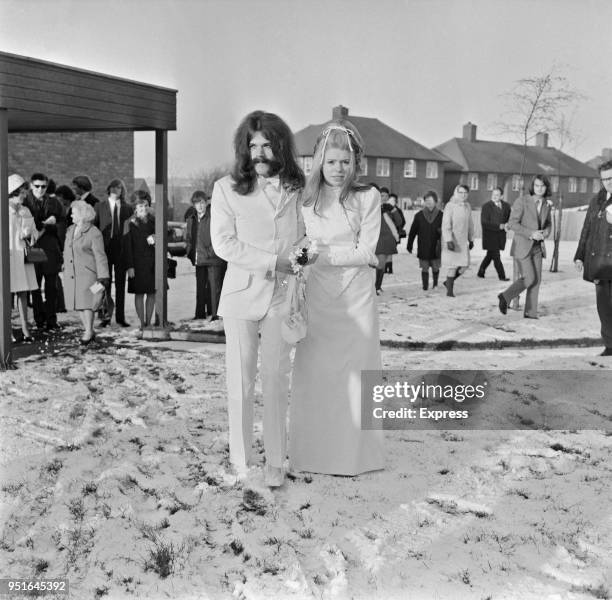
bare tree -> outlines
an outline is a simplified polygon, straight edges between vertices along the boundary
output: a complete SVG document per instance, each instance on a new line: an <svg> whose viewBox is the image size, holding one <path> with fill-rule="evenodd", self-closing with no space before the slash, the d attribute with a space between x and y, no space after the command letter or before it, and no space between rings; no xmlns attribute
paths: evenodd
<svg viewBox="0 0 612 600"><path fill-rule="evenodd" d="M207 169L203 169L192 174L189 178L194 190L201 190L211 194L215 182L229 173L231 169L230 166L222 165Z"/></svg>

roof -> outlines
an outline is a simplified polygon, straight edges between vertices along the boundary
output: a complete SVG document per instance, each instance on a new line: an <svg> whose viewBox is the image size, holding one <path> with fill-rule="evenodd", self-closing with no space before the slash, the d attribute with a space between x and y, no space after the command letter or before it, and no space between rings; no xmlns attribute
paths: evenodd
<svg viewBox="0 0 612 600"><path fill-rule="evenodd" d="M78 131L110 130L114 131L161 130L176 130L176 90L142 83L32 58L0 52L0 108L7 108L9 132Z"/></svg>
<svg viewBox="0 0 612 600"><path fill-rule="evenodd" d="M362 117L350 115L346 118L356 126L364 141L365 147L365 155L388 158L414 159L445 162L448 160L445 156L420 144L375 118ZM311 156L318 136L324 127L329 121L320 124L308 126L295 134L297 153L301 156Z"/></svg>
<svg viewBox="0 0 612 600"><path fill-rule="evenodd" d="M478 140L471 142L463 138L454 138L435 147L437 151L447 156L465 172L505 173L509 174L520 173L540 173L554 175L558 174L592 178L597 176L597 172L587 165L553 147L525 146L520 144L492 141ZM523 166L523 154L525 150L525 161Z"/></svg>

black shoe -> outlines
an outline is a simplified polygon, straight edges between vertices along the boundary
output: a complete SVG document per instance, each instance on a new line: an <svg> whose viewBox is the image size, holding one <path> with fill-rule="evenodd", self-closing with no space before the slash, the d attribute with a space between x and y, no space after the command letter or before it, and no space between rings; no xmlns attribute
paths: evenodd
<svg viewBox="0 0 612 600"><path fill-rule="evenodd" d="M129 327L130 325L129 323L124 320L117 320L117 324L121 326L122 327Z"/></svg>
<svg viewBox="0 0 612 600"><path fill-rule="evenodd" d="M485 274L481 272L478 272L477 275L477 277L481 278L485 278Z"/></svg>
<svg viewBox="0 0 612 600"><path fill-rule="evenodd" d="M598 355L601 356L612 356L612 349L611 347L607 347Z"/></svg>
<svg viewBox="0 0 612 600"><path fill-rule="evenodd" d="M61 327L58 323L47 323L46 328L47 332L48 331L58 330L62 328Z"/></svg>
<svg viewBox="0 0 612 600"><path fill-rule="evenodd" d="M537 319L540 317L535 316L527 315L525 313L524 318L533 319Z"/></svg>
<svg viewBox="0 0 612 600"><path fill-rule="evenodd" d="M376 288L376 295L381 295L383 291L382 288Z"/></svg>
<svg viewBox="0 0 612 600"><path fill-rule="evenodd" d="M498 296L499 303L498 306L501 313L505 315L507 314L508 304L505 298L501 292Z"/></svg>
<svg viewBox="0 0 612 600"><path fill-rule="evenodd" d="M109 326L111 321L109 320L111 319L104 319L100 321L99 326L103 328Z"/></svg>
<svg viewBox="0 0 612 600"><path fill-rule="evenodd" d="M510 281L510 279L506 277L500 277L499 280L502 281L507 282L505 281Z"/></svg>
<svg viewBox="0 0 612 600"><path fill-rule="evenodd" d="M80 345L83 346L89 345L89 344L95 340L95 334L92 334L92 335L90 338L86 339L81 338L80 341Z"/></svg>

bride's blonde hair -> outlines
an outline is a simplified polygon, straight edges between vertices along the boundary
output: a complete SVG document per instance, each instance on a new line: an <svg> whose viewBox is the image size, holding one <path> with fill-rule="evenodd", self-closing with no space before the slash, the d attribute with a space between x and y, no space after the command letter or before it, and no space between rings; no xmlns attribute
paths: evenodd
<svg viewBox="0 0 612 600"><path fill-rule="evenodd" d="M361 136L354 125L349 120L336 120L325 125L315 144L312 169L311 173L307 178L302 197L304 206L313 206L316 213L319 203L320 190L324 182L322 169L326 151L331 148L348 151L350 155L350 161L347 175L340 192L339 201L343 205L349 195L352 191L367 189L370 187L358 182L364 150L364 144Z"/></svg>

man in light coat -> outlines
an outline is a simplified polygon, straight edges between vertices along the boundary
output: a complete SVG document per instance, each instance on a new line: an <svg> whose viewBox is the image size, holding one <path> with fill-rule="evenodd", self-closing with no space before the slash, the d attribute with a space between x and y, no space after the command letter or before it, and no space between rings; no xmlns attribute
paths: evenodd
<svg viewBox="0 0 612 600"><path fill-rule="evenodd" d="M305 179L296 162L293 137L289 128L276 114L256 111L246 116L237 129L234 140L235 162L232 174L217 181L213 189L211 212L211 240L216 254L228 263L217 314L223 317L226 340L226 358L230 451L230 461L238 476L244 478L249 467L252 449L254 386L257 369L258 348L261 344L261 373L264 409L263 432L266 462L265 483L273 488L282 485L284 478L283 466L286 455L286 420L290 367L290 345L281 338L281 325L287 314L287 281L293 272L289 258L290 250L304 232L298 198Z"/></svg>

